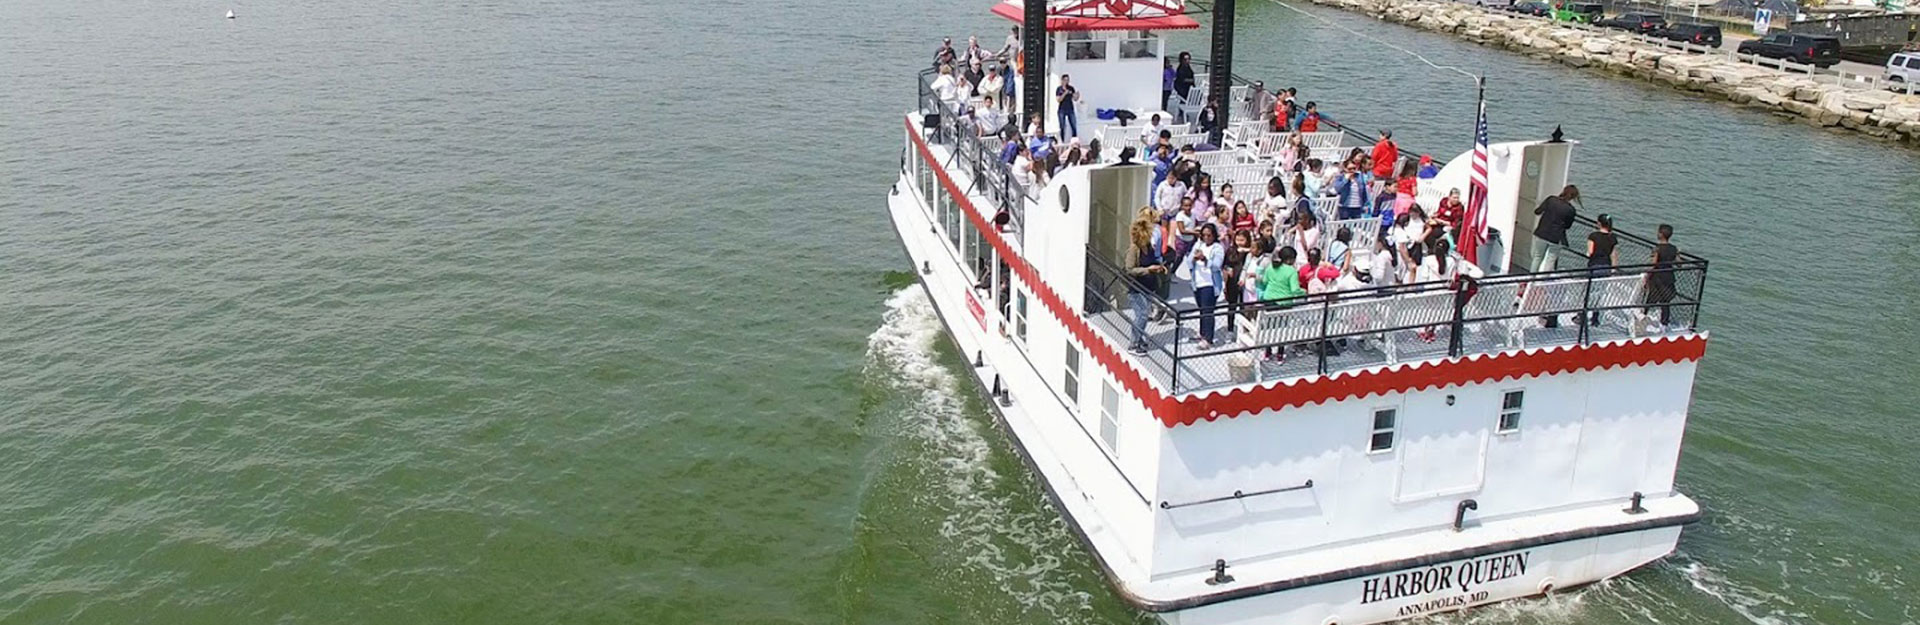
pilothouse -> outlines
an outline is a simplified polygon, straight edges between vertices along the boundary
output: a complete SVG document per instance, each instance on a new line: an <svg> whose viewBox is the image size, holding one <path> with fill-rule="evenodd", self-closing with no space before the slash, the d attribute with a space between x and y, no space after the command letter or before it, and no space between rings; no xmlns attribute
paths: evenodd
<svg viewBox="0 0 1920 625"><path fill-rule="evenodd" d="M1019 22L1018 38L999 52L945 47L917 78L919 99L903 117L902 169L887 198L888 213L925 289L1013 442L1119 596L1170 624L1369 624L1542 595L1621 575L1670 554L1699 507L1673 486L1696 371L1708 338L1700 323L1707 261L1679 250L1665 225L1649 238L1601 214L1589 218L1568 173L1579 142L1561 137L1490 143L1483 110L1452 159L1425 160L1384 132L1359 133L1329 98L1310 106L1313 84L1269 91L1230 71L1232 1L1214 3L1210 60L1167 49L1164 32L1201 27L1176 1L1000 3L991 12Z"/></svg>

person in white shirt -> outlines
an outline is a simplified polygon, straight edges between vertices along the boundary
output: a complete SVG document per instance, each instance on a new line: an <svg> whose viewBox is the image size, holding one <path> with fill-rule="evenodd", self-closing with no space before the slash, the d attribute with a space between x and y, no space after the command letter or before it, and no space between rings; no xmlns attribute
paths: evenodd
<svg viewBox="0 0 1920 625"><path fill-rule="evenodd" d="M1458 275L1465 275L1478 279L1484 273L1475 265L1464 262L1459 258L1451 254L1451 245L1443 238L1435 241L1431 253L1422 259L1418 271L1419 281L1450 281Z"/></svg>
<svg viewBox="0 0 1920 625"><path fill-rule="evenodd" d="M931 85L933 92L946 108L949 113L958 112L961 99L962 87L959 80L954 76L951 65L941 65L938 71L938 76Z"/></svg>
<svg viewBox="0 0 1920 625"><path fill-rule="evenodd" d="M1148 124L1144 127L1139 139L1143 145L1150 146L1154 145L1163 130L1167 130L1167 125L1158 112L1150 115Z"/></svg>
<svg viewBox="0 0 1920 625"><path fill-rule="evenodd" d="M1014 179L1024 187L1029 188L1033 186L1032 166L1033 162L1028 149L1025 145L1020 145L1016 148L1015 157L1010 172Z"/></svg>
<svg viewBox="0 0 1920 625"><path fill-rule="evenodd" d="M1269 239L1262 239L1256 242L1256 253L1248 255L1243 269L1240 274L1242 282L1243 303L1250 303L1260 301L1258 280L1265 272L1271 260L1272 253L1275 248L1274 242Z"/></svg>
<svg viewBox="0 0 1920 625"><path fill-rule="evenodd" d="M996 135L1001 128L1005 126L1006 122L1005 114L995 104L995 98L991 95L985 95L981 105L975 107L973 114L977 125L978 135L983 137Z"/></svg>
<svg viewBox="0 0 1920 625"><path fill-rule="evenodd" d="M1010 34L1006 37L1004 46L998 53L998 55L1010 61L1022 48L1019 26L1012 26Z"/></svg>
<svg viewBox="0 0 1920 625"><path fill-rule="evenodd" d="M1391 286L1399 283L1399 275L1397 259L1394 247L1385 234L1375 237L1374 250L1370 257L1370 269L1369 273L1372 279L1372 284L1377 287Z"/></svg>
<svg viewBox="0 0 1920 625"><path fill-rule="evenodd" d="M1177 175L1169 175L1155 191L1154 204L1163 214L1178 207L1182 198L1187 195L1187 188Z"/></svg>
<svg viewBox="0 0 1920 625"><path fill-rule="evenodd" d="M1215 310L1222 280L1222 269L1226 251L1218 239L1218 228L1212 223L1201 225L1198 243L1194 244L1190 260L1182 267L1188 267L1198 309L1200 314L1198 343L1202 349L1211 348L1214 342L1217 317Z"/></svg>
<svg viewBox="0 0 1920 625"><path fill-rule="evenodd" d="M1261 218L1278 220L1281 213L1291 208L1291 201L1287 198L1286 188L1287 184L1284 178L1280 176L1273 176L1267 183L1265 196L1261 202Z"/></svg>
<svg viewBox="0 0 1920 625"><path fill-rule="evenodd" d="M1004 83L1000 71L996 68L989 68L978 85L976 90L984 97L997 98L1001 96L1004 87Z"/></svg>
<svg viewBox="0 0 1920 625"><path fill-rule="evenodd" d="M1309 250L1318 251L1320 247L1320 229L1316 217L1310 213L1301 215L1302 219L1295 222L1292 242L1298 258L1307 258Z"/></svg>

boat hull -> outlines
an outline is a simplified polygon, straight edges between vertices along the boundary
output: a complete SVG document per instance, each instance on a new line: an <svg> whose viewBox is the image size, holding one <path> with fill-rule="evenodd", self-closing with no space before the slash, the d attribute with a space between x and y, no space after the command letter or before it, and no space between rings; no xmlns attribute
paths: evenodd
<svg viewBox="0 0 1920 625"><path fill-rule="evenodd" d="M1533 598L1615 577L1672 553L1682 529L1677 525L1560 542L1384 572L1369 576L1246 597L1157 615L1167 625L1359 625L1388 622L1471 608L1510 600Z"/></svg>

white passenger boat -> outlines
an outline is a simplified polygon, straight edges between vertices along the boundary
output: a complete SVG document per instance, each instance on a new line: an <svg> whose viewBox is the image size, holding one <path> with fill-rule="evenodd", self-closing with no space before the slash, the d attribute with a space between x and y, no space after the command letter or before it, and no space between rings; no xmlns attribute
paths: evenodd
<svg viewBox="0 0 1920 625"><path fill-rule="evenodd" d="M1673 486L1696 369L1708 337L1698 324L1707 261L1686 254L1658 268L1646 264L1653 241L1620 232L1621 266L1608 273L1507 271L1533 247L1534 204L1566 183L1575 141L1522 141L1491 144L1486 177L1486 222L1508 240L1480 255L1485 278L1347 291L1215 310L1236 338L1204 348L1179 336L1202 316L1190 302L1146 292L1125 275L1129 223L1148 201L1151 167L1113 160L1064 169L1039 188L1024 188L999 158L1000 141L966 129L934 94L930 70L919 75L920 103L903 117L903 168L887 199L888 212L921 283L1018 450L1120 597L1172 624L1360 625L1543 595L1617 576L1668 555L1700 508ZM1161 29L1199 27L1175 5L1121 0L994 9L1026 23L1027 50L1045 45L1054 55L1030 60L1019 79L1023 100L1052 92L1060 74L1072 74L1089 107L1146 113L1160 108ZM1261 190L1275 163L1261 152L1271 136L1232 119L1204 167ZM1138 293L1167 318L1149 322L1146 354L1130 352L1130 295ZM1463 152L1426 185L1467 188L1471 155ZM1237 96L1245 84L1218 66L1197 89ZM1342 131L1311 138L1324 149L1346 150L1369 141ZM1090 114L1082 114L1081 136L1126 137ZM1585 267L1577 251L1555 247L1565 266ZM1280 362L1261 356L1290 344L1295 355ZM1668 286L1664 297L1649 297L1649 275ZM1583 218L1569 238L1579 241L1593 225Z"/></svg>

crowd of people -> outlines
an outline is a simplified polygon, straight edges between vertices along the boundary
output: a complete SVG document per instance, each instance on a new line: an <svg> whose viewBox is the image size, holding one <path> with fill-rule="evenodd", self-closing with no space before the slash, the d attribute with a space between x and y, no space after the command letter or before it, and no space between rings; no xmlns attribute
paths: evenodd
<svg viewBox="0 0 1920 625"><path fill-rule="evenodd" d="M1217 131L1219 102L1210 102L1195 119L1163 119L1155 113L1143 127L1139 146L1121 146L1121 161L1142 153L1152 169L1150 201L1131 224L1126 273L1140 287L1131 291L1131 350L1147 351L1147 323L1168 313L1151 300L1185 303L1188 296L1200 315L1192 338L1203 350L1218 344L1234 329L1215 312L1233 308L1251 316L1256 302L1282 302L1303 296L1481 276L1478 259L1464 259L1456 252L1466 212L1461 189L1450 189L1431 214L1414 200L1423 182L1439 175L1431 157L1403 154L1390 131L1382 129L1371 148L1354 147L1336 163L1312 157L1303 135L1341 127L1313 101L1301 101L1295 88L1270 89L1255 81L1240 104L1240 120L1257 115L1270 131L1261 141L1281 141L1273 177L1256 193L1238 192L1230 182L1217 185L1196 156L1198 148L1218 149L1210 145L1173 145L1175 130ZM1080 95L1065 74L1054 91L1060 136L1050 136L1038 115L1015 126L1013 62L1020 45L1017 26L1002 49L988 53L970 36L966 51L955 50L947 39L936 53L935 95L977 136L1002 138L999 158L1010 166L1011 178L1025 189L1038 189L1064 167L1103 161L1099 139L1081 143L1074 109ZM1578 189L1570 184L1561 194L1547 198L1534 212L1541 217L1525 270L1553 271L1556 256L1549 246L1571 248L1566 235L1574 223ZM1583 251L1593 276L1607 276L1618 263L1618 241L1609 215L1600 215ZM1200 96L1189 52L1163 64L1162 102ZM1647 310L1660 309L1662 326L1671 323L1667 306L1675 292L1671 270L1648 273ZM1670 269L1679 257L1664 223L1649 264ZM1316 199L1331 200L1332 215L1315 209ZM1287 349L1269 350L1270 359L1285 359ZM1330 219L1341 225L1330 232L1321 225ZM1434 331L1425 330L1420 338L1434 341ZM1542 321L1557 326L1557 316Z"/></svg>

